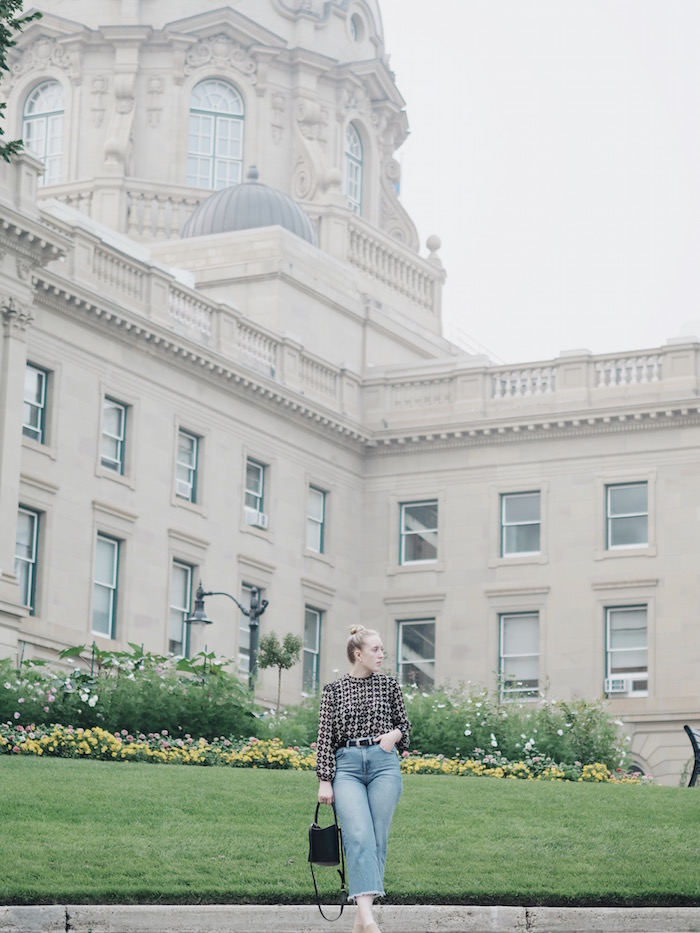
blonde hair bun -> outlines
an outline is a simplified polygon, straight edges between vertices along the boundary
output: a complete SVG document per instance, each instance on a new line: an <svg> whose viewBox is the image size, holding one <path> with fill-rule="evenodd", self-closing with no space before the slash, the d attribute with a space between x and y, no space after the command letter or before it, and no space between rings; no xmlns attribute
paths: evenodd
<svg viewBox="0 0 700 933"><path fill-rule="evenodd" d="M365 631L365 627L362 625L354 625L350 627L350 635L353 636L360 633Z"/></svg>

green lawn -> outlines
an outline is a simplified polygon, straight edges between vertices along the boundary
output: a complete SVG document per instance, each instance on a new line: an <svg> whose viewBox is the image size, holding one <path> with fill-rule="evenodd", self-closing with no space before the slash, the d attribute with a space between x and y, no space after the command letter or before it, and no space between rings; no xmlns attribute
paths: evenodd
<svg viewBox="0 0 700 933"><path fill-rule="evenodd" d="M0 761L0 903L312 903L312 889L307 861L307 829L313 815L317 782L313 773L304 772L130 764L1 756ZM569 905L687 905L700 903L700 795L684 788L529 782L441 776L407 776L392 832L386 879L389 902ZM320 869L326 891L331 892L338 878L333 869Z"/></svg>

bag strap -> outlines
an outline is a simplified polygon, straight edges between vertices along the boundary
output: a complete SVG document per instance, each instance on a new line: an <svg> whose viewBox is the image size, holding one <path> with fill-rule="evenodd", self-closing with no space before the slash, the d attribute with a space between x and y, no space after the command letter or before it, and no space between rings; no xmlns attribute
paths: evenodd
<svg viewBox="0 0 700 933"><path fill-rule="evenodd" d="M309 863L311 871L314 887L317 905L320 912L323 918L328 921L333 922L339 919L342 915L344 907L347 902L347 893L345 877L345 867L344 850L342 840L342 832L337 820L337 815L334 804L332 804L335 825L338 835L339 848L341 861L341 867L337 870L340 877L341 886L340 897L340 911L337 917L331 918L327 917L324 913L321 905L321 901L316 882L313 863ZM320 801L316 807L314 821L317 825L319 815Z"/></svg>

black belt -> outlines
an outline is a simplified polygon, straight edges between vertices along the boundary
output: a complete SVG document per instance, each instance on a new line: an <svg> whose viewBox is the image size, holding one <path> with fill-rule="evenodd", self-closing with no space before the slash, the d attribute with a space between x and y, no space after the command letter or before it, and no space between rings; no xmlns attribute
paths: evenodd
<svg viewBox="0 0 700 933"><path fill-rule="evenodd" d="M364 738L350 739L345 742L345 747L367 747L379 744L380 739L377 737L362 737Z"/></svg>

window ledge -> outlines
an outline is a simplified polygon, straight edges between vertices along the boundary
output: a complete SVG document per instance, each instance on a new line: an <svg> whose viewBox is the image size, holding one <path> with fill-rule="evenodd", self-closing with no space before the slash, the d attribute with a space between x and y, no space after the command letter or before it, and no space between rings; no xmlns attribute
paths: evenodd
<svg viewBox="0 0 700 933"><path fill-rule="evenodd" d="M134 490L135 489L135 485L132 479L128 476L111 471L100 466L98 466L96 470L96 475L101 478L105 478Z"/></svg>
<svg viewBox="0 0 700 933"><path fill-rule="evenodd" d="M306 558L326 564L330 567L334 567L334 561L325 553L312 550L313 549L304 548L303 555Z"/></svg>
<svg viewBox="0 0 700 933"><path fill-rule="evenodd" d="M640 557L657 557L657 550L655 546L647 546L607 549L599 549L594 552L594 560L601 560L621 558Z"/></svg>
<svg viewBox="0 0 700 933"><path fill-rule="evenodd" d="M434 561L416 562L388 567L386 571L388 575L398 575L410 573L435 572L444 572L445 569L444 564L441 560L432 560Z"/></svg>
<svg viewBox="0 0 700 933"><path fill-rule="evenodd" d="M537 564L541 565L548 564L549 560L548 554L540 552L533 552L531 553L521 553L503 557L499 557L490 559L488 564L489 568L529 564L530 565Z"/></svg>
<svg viewBox="0 0 700 933"><path fill-rule="evenodd" d="M177 508L181 508L199 515L206 516L206 512L204 506L200 503L191 501L182 497L173 494L171 497L171 505Z"/></svg>
<svg viewBox="0 0 700 933"><path fill-rule="evenodd" d="M24 436L22 436L22 447L34 451L53 460L57 459L56 449L55 446L48 445L31 439Z"/></svg>

